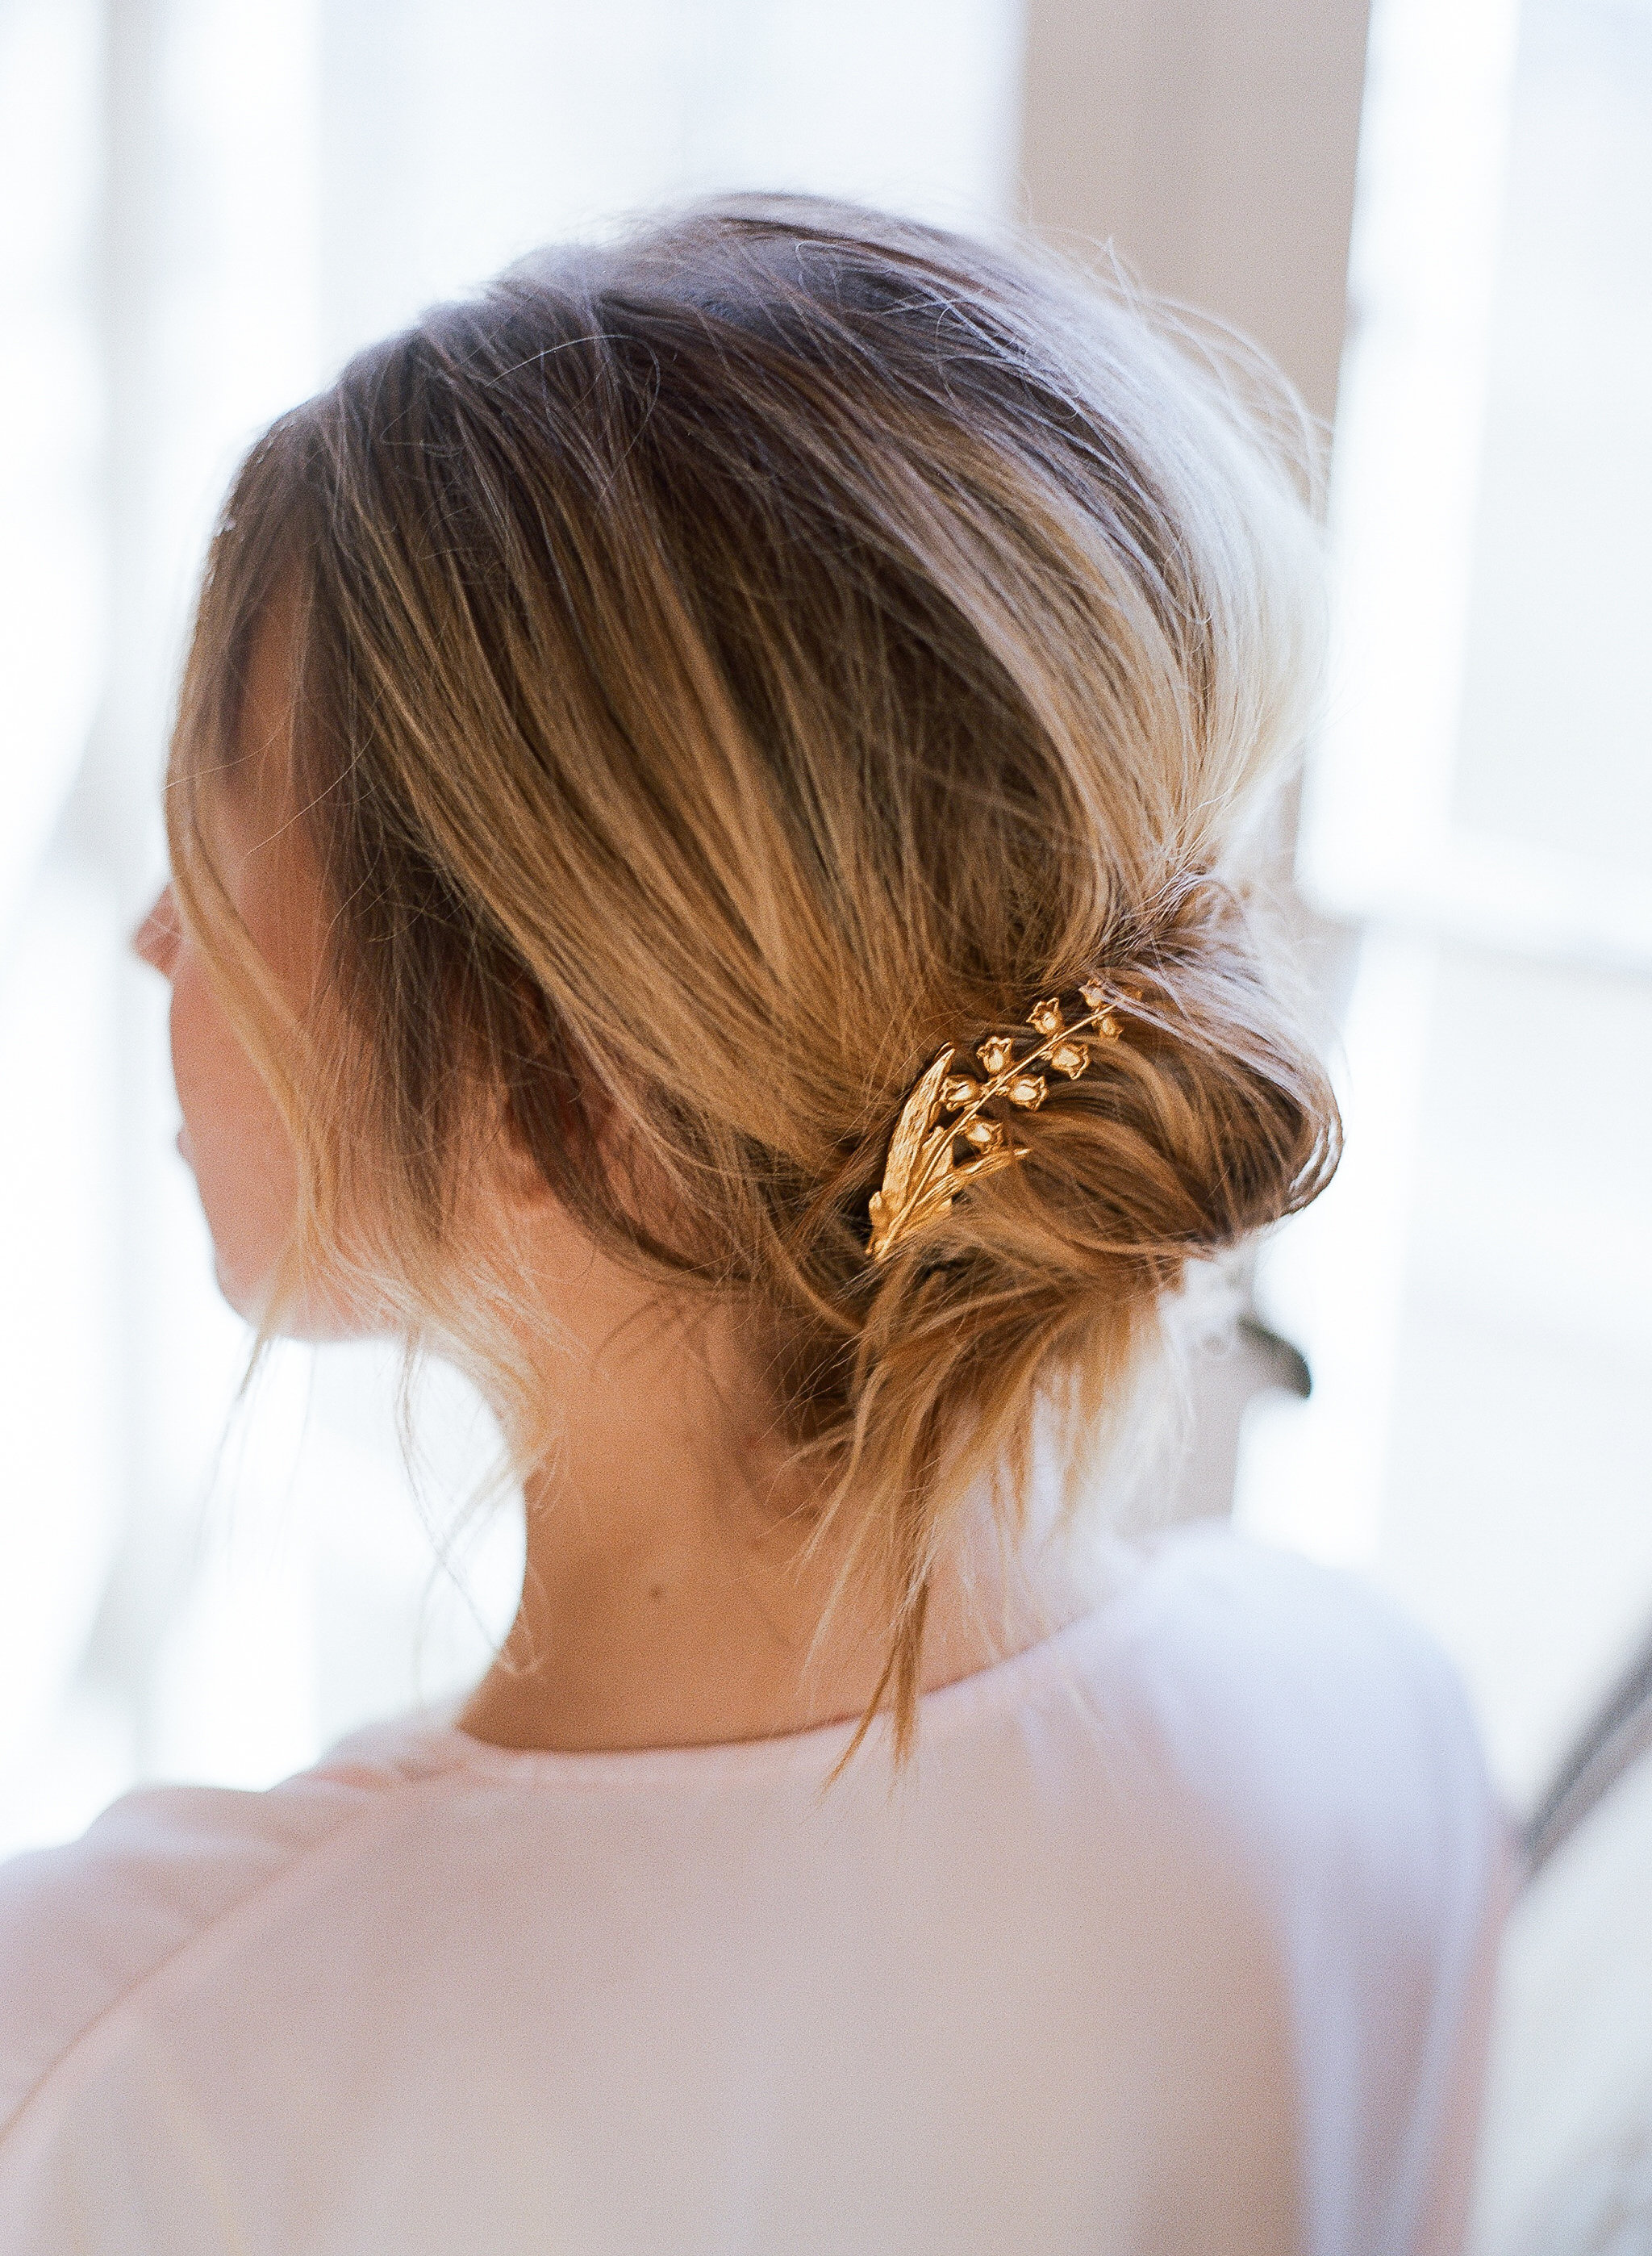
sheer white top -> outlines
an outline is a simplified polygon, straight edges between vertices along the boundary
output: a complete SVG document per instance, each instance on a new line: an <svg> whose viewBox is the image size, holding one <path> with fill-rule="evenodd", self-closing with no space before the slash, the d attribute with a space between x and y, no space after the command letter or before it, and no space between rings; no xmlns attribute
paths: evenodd
<svg viewBox="0 0 1652 2256"><path fill-rule="evenodd" d="M1095 2256L1095 2252L1451 2252L1466 2197L1503 1858L1501 1829L1457 1684L1427 1644L1361 1586L1208 1530L1163 1541L1097 1612L1018 1657L924 1699L917 1768L896 1784L875 1746L823 1794L844 1731L706 1749L606 1755L510 1754L420 1717L370 1731L269 1794L151 1788L121 1801L78 1843L0 1869L0 2250L193 2256Z"/></svg>

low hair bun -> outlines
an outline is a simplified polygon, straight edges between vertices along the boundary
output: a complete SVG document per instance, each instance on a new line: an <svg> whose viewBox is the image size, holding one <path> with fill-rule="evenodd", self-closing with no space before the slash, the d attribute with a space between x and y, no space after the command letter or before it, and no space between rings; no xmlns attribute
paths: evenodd
<svg viewBox="0 0 1652 2256"><path fill-rule="evenodd" d="M1277 946L1258 938L1242 894L1218 878L1201 877L1189 885L1138 955L1137 998L1124 1004L1128 1036L1109 1056L1117 1123L1137 1140L1141 1167L1124 1169L1120 1201L1134 1209L1142 1241L1206 1255L1220 1252L1309 1204L1331 1178L1340 1151L1340 1121L1327 1074L1300 1026L1276 960Z"/></svg>

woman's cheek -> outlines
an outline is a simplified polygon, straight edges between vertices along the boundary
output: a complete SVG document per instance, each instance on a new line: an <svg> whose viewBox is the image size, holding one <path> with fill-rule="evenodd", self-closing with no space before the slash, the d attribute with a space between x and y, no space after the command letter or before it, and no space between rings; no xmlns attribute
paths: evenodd
<svg viewBox="0 0 1652 2256"><path fill-rule="evenodd" d="M186 944L173 974L171 1029L173 1074L185 1130L179 1146L193 1171L214 1247L220 1288L237 1312L256 1322L263 1308L292 1219L297 1193L296 1165L285 1128L256 1067L216 1002L193 953Z"/></svg>

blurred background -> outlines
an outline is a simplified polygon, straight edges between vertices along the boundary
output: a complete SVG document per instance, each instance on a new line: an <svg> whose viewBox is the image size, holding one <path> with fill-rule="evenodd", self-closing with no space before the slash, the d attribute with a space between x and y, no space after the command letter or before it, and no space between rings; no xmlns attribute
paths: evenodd
<svg viewBox="0 0 1652 2256"><path fill-rule="evenodd" d="M1298 809L1294 873L1304 932L1339 1026L1349 1157L1331 1194L1264 1251L1254 1285L1260 1322L1307 1358L1310 1396L1278 1385L1290 1358L1242 1343L1205 1379L1184 1503L1380 1579L1440 1638L1462 1669L1510 1806L1527 1815L1652 1629L1652 713L1646 663L1652 594L1652 0L0 0L0 1852L72 1834L130 1782L160 1774L263 1786L365 1717L446 1691L476 1672L511 1610L520 1540L507 1512L455 1533L450 1518L489 1455L487 1421L453 1382L432 1385L411 1475L394 1435L394 1371L374 1348L281 1350L251 1401L235 1409L245 1337L218 1301L192 1186L175 1152L161 984L129 962L124 938L164 871L156 790L193 575L229 469L264 420L325 380L349 351L527 249L687 194L744 187L835 191L967 228L1018 222L1245 328L1277 358L1334 434L1330 511L1340 616L1336 684ZM1652 2028L1652 1934L1633 1990ZM1641 1894L1652 1901L1652 1823L1641 1817Z"/></svg>

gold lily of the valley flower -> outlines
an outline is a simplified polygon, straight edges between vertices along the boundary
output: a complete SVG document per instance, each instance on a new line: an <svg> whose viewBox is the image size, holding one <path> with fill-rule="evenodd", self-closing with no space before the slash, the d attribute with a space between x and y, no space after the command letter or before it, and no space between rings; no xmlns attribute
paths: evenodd
<svg viewBox="0 0 1652 2256"><path fill-rule="evenodd" d="M1050 1092L1041 1065L1075 1081L1095 1061L1093 1046L1083 1035L1115 1042L1122 1032L1114 1014L1121 1000L1140 1003L1138 990L1092 978L1079 989L1088 1012L1071 1028L1055 996L1037 1002L1028 1021L1043 1039L1016 1067L1015 1038L1000 1034L985 1036L974 1052L986 1080L949 1071L957 1051L950 1044L936 1056L903 1106L888 1152L882 1184L870 1199L868 1257L881 1263L912 1233L950 1211L958 1191L1028 1156L1027 1147L1012 1140L1002 1124L987 1117L983 1107L1000 1096L1026 1113L1040 1108Z"/></svg>

